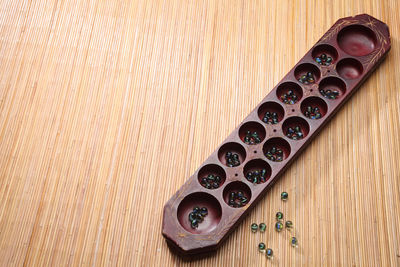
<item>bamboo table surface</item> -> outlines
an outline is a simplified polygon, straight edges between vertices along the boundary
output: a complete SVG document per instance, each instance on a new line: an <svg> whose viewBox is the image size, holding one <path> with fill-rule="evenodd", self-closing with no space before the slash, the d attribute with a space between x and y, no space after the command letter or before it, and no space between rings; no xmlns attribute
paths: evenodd
<svg viewBox="0 0 400 267"><path fill-rule="evenodd" d="M0 211L0 266L64 266L69 265L172 266L177 265L246 266L400 266L400 53L399 46L400 24L400 4L397 0L341 1L172 1L52 1L20 1L0 0ZM391 33L392 49L383 63L283 175L216 253L201 259L183 260L169 250L161 234L163 205L207 157L338 18L366 12L387 23ZM294 231L277 233L273 230L274 214L279 210L294 223ZM261 240L274 250L275 258L270 260L256 250ZM267 232L252 234L249 227L252 222L267 224ZM292 234L299 239L299 248L292 248L288 243ZM283 203L278 195L284 190L289 193L289 200Z"/></svg>

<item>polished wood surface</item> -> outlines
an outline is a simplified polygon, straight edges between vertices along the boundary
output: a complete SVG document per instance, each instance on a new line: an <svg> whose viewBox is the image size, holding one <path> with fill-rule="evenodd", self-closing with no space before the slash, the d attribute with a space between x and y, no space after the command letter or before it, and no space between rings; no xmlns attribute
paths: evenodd
<svg viewBox="0 0 400 267"><path fill-rule="evenodd" d="M394 0L340 1L75 1L2 1L0 5L0 212L0 266L65 266L69 265L172 266L178 265L227 266L400 266L400 66L399 61L400 3ZM162 209L164 204L204 160L338 18L365 12L387 23L391 33L392 49L383 63L278 181L216 253L201 259L183 260L169 250L161 234ZM294 222L294 231L277 233L273 230L274 216L278 210ZM270 260L256 250L261 240L274 250L275 258ZM267 223L267 232L252 234L249 227L252 222ZM288 240L293 234L299 239L299 248L292 248ZM289 200L283 203L278 195L284 190L289 193Z"/></svg>

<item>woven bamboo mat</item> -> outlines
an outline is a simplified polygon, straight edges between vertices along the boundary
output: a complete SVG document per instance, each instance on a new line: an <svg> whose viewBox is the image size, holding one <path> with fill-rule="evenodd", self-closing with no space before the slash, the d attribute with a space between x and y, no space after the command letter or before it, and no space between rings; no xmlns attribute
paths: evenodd
<svg viewBox="0 0 400 267"><path fill-rule="evenodd" d="M0 0L0 266L64 266L69 265L172 266L176 265L231 266L400 266L400 53L399 46L400 24L400 2L395 0L341 1L191 1L134 1L130 0L110 1L22 1ZM164 204L209 155L338 18L367 12L390 25L392 49L384 62L285 173L257 206L215 254L204 259L185 261L170 252L161 234L162 209ZM273 229L274 213L280 210L293 221L300 246L295 249L289 246L290 232L276 233ZM261 240L274 250L276 257L271 261L257 251L257 245ZM265 222L268 230L263 234L251 234L249 227L252 222ZM278 196L283 189L289 193L289 200L283 203Z"/></svg>

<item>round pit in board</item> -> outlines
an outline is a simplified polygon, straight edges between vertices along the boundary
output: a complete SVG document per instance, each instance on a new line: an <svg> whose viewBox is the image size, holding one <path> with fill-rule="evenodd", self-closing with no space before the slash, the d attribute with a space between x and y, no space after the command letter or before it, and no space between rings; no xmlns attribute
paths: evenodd
<svg viewBox="0 0 400 267"><path fill-rule="evenodd" d="M243 146L237 143L233 142L223 144L218 151L218 157L221 163L229 167L236 167L243 163L246 157L246 152Z"/></svg>
<svg viewBox="0 0 400 267"><path fill-rule="evenodd" d="M209 164L204 166L199 170L198 175L198 180L200 184L204 187L208 189L216 189L223 185L226 179L226 174L223 168L220 166L216 164Z"/></svg>
<svg viewBox="0 0 400 267"><path fill-rule="evenodd" d="M303 63L296 67L294 74L296 80L305 85L310 85L316 83L320 78L320 72L319 68L315 65L310 63Z"/></svg>
<svg viewBox="0 0 400 267"><path fill-rule="evenodd" d="M275 102L268 102L264 103L259 107L258 112L258 116L260 120L266 124L276 124L280 122L283 119L284 115L284 111L283 107L279 104ZM300 91L301 93L301 89L300 87Z"/></svg>
<svg viewBox="0 0 400 267"><path fill-rule="evenodd" d="M264 140L266 133L266 132L264 128L261 124L257 122L252 121L244 124L240 127L239 132L239 136L240 138L245 144L250 145L255 145L260 143Z"/></svg>
<svg viewBox="0 0 400 267"><path fill-rule="evenodd" d="M337 36L337 42L340 48L345 52L350 55L355 56L363 56L367 55L371 53L375 50L377 41L376 40L376 35L372 30L367 27L360 25L352 25L342 29Z"/></svg>
<svg viewBox="0 0 400 267"><path fill-rule="evenodd" d="M244 183L239 181L235 181L230 183L224 188L223 194L223 198L227 205L234 208L240 208L248 204L251 199L251 191L249 187Z"/></svg>
<svg viewBox="0 0 400 267"><path fill-rule="evenodd" d="M358 78L362 75L363 71L363 67L361 63L357 60L352 58L347 58L338 62L338 63L336 67L337 72L342 78L347 79L356 79Z"/></svg>
<svg viewBox="0 0 400 267"><path fill-rule="evenodd" d="M318 97L307 97L301 104L301 110L304 116L308 118L308 119L312 119L315 120L324 117L327 111L327 106L326 102L322 99Z"/></svg>
<svg viewBox="0 0 400 267"><path fill-rule="evenodd" d="M337 61L338 54L336 50L333 46L325 44L323 44L315 47L312 52L312 56L315 62L322 66L329 66Z"/></svg>
<svg viewBox="0 0 400 267"><path fill-rule="evenodd" d="M250 161L245 165L245 166L243 170L244 177L250 182L254 184L255 185L259 184L264 183L270 178L271 174L271 168L267 162L261 159L255 159Z"/></svg>
<svg viewBox="0 0 400 267"><path fill-rule="evenodd" d="M222 214L222 209L220 204L216 198L211 195L207 193L201 192L197 192L189 195L184 198L179 205L177 210L177 214L178 220L180 224L185 230L194 234L203 234L208 233L214 230L220 222ZM193 228L189 216L193 211L196 207L203 208L207 208L207 215L203 218L202 222L197 224L197 227Z"/></svg>
<svg viewBox="0 0 400 267"><path fill-rule="evenodd" d="M272 138L267 141L264 145L263 150L263 152L266 158L274 162L280 162L286 159L290 154L291 150L290 146L288 142L282 138L276 137L277 138Z"/></svg>
<svg viewBox="0 0 400 267"><path fill-rule="evenodd" d="M284 135L293 140L300 140L307 136L309 132L309 124L303 119L299 117L290 117L283 123L283 127L282 127Z"/></svg>
<svg viewBox="0 0 400 267"><path fill-rule="evenodd" d="M301 99L303 95L302 88L297 84L293 82L284 82L278 86L276 93L278 98L282 103L287 104L293 104L297 103Z"/></svg>
<svg viewBox="0 0 400 267"><path fill-rule="evenodd" d="M330 100L334 100L340 98L346 91L346 86L344 82L339 78L335 77L327 77L320 82L319 87L319 93L325 98Z"/></svg>

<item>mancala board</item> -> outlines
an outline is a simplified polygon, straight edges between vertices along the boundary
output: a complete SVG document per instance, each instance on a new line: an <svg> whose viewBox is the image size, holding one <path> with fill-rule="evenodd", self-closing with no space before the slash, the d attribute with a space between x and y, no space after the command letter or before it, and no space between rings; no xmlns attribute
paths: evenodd
<svg viewBox="0 0 400 267"><path fill-rule="evenodd" d="M162 233L171 248L181 255L203 254L217 249L250 210L263 196L276 180L310 142L313 138L383 60L390 49L390 35L386 24L366 14L339 19L270 92L261 102L206 160L164 206Z"/></svg>

